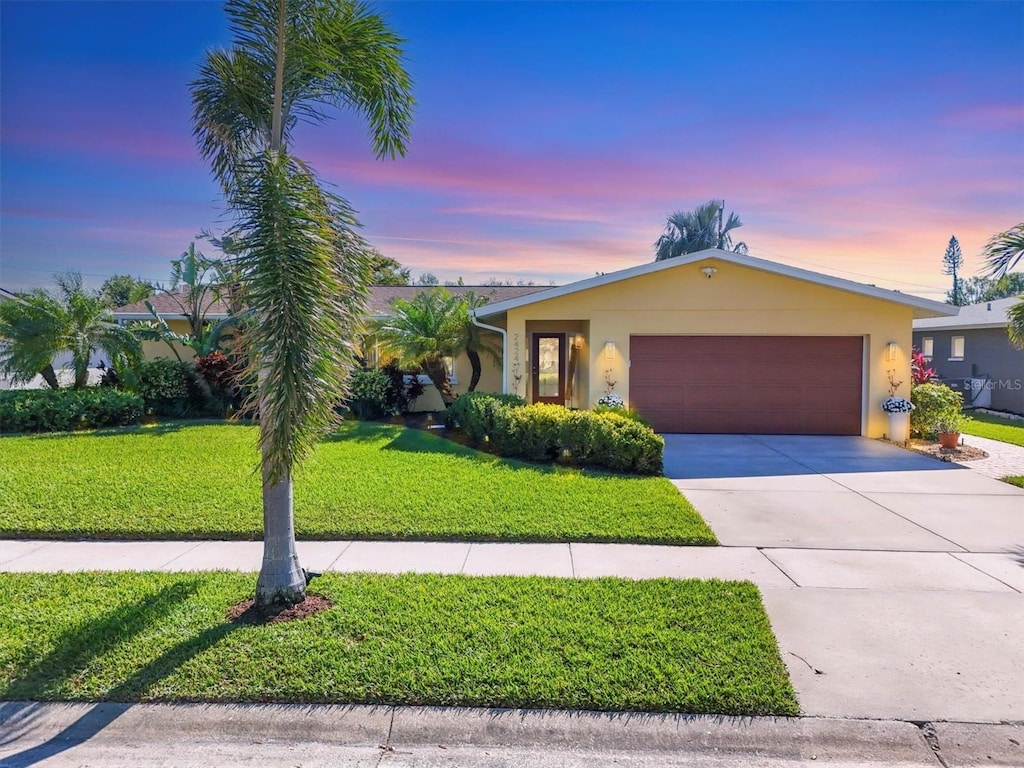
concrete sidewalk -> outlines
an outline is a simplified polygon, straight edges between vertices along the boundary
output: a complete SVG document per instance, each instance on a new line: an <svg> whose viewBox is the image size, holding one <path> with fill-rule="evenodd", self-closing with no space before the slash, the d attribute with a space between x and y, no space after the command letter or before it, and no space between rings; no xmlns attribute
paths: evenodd
<svg viewBox="0 0 1024 768"><path fill-rule="evenodd" d="M573 578L616 576L635 579L682 578L749 580L763 589L815 588L857 590L989 592L1019 595L1024 593L1024 573L1018 552L916 552L870 551L797 548L710 547L567 543L538 544L445 542L300 541L297 546L302 566L318 572L434 573L476 575L534 575ZM208 571L212 570L259 571L263 543L226 541L69 542L36 540L0 540L0 572L44 572L106 570Z"/></svg>
<svg viewBox="0 0 1024 768"><path fill-rule="evenodd" d="M0 703L0 766L11 768L102 765L108 768L187 766L350 767L461 766L465 768L527 767L570 768L660 766L768 766L772 768L814 764L838 768L898 766L905 768L931 768L973 765L1014 766L1024 765L1024 726L1002 724L990 725L806 718L765 718L491 709L302 705L161 705Z"/></svg>

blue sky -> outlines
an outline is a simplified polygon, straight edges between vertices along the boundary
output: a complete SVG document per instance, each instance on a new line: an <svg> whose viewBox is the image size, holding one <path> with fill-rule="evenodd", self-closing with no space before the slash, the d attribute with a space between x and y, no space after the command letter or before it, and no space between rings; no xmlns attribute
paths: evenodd
<svg viewBox="0 0 1024 768"><path fill-rule="evenodd" d="M971 275L986 237L1024 219L1024 2L916 3L459 3L406 2L377 4L405 39L418 105L409 154L393 163L374 160L363 124L352 114L298 134L294 148L359 209L367 237L381 250L413 268L471 282L490 277L563 282L648 261L667 214L719 196L746 222L739 234L754 255L938 298L947 285L940 259L951 234L959 236ZM0 8L0 281L7 289L48 283L50 272L77 268L96 284L115 272L166 280L169 264L200 230L223 224L218 192L192 144L188 86L206 49L229 42L222 7L214 2L5 2Z"/></svg>

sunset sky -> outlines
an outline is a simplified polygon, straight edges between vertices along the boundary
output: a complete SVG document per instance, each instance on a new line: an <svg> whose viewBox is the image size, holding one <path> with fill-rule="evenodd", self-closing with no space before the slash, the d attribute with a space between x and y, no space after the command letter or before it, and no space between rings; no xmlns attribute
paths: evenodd
<svg viewBox="0 0 1024 768"><path fill-rule="evenodd" d="M756 256L940 299L950 280L941 274L941 258L951 234L960 238L970 276L981 266L977 254L989 235L1024 220L1024 2L648 3L409 2L377 4L406 44L418 105L409 154L393 163L374 160L362 121L347 112L325 126L299 130L292 151L311 162L359 211L369 241L413 270L473 283L491 277L561 283L649 261L667 214L718 197L746 223L737 234ZM202 229L224 227L223 206L191 139L189 84L206 49L229 43L222 6L213 2L3 2L0 6L0 288L49 284L52 271L80 270L94 286L116 272L167 281L170 263Z"/></svg>

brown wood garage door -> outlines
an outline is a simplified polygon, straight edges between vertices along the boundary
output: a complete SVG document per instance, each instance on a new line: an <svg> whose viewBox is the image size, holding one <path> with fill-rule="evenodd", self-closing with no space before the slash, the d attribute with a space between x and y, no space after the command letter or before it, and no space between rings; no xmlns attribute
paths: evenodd
<svg viewBox="0 0 1024 768"><path fill-rule="evenodd" d="M860 435L861 431L863 338L857 337L683 336L630 336L630 402L658 431L692 433L810 434Z"/></svg>

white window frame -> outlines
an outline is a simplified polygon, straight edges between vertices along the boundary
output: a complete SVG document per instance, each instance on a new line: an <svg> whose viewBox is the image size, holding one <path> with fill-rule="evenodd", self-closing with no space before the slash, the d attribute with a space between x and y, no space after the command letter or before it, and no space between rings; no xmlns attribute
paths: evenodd
<svg viewBox="0 0 1024 768"><path fill-rule="evenodd" d="M922 355L926 360L931 361L934 355L934 337L922 337Z"/></svg>
<svg viewBox="0 0 1024 768"><path fill-rule="evenodd" d="M965 356L965 336L951 336L950 354L949 361L962 361Z"/></svg>

